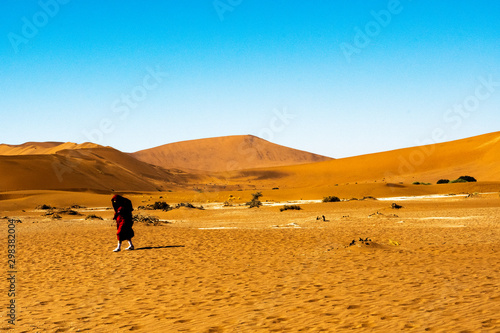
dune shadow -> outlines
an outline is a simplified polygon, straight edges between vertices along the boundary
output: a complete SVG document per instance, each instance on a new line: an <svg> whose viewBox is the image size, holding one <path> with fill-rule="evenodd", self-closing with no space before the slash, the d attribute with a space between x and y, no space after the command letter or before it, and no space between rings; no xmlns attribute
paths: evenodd
<svg viewBox="0 0 500 333"><path fill-rule="evenodd" d="M168 246L151 246L145 247L135 248L135 251L142 250L160 249L170 248L174 248L185 247L185 245L170 245Z"/></svg>
<svg viewBox="0 0 500 333"><path fill-rule="evenodd" d="M387 183L386 186L389 187L401 188L405 188L405 186L400 184L391 183Z"/></svg>

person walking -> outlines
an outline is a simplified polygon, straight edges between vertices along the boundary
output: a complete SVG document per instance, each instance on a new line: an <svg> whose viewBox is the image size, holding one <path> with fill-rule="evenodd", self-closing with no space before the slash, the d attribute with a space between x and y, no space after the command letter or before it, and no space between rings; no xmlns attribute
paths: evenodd
<svg viewBox="0 0 500 333"><path fill-rule="evenodd" d="M116 220L117 230L117 235L118 243L117 248L112 251L115 252L119 252L121 249L121 245L122 241L127 240L130 246L125 250L134 250L134 246L132 242L132 238L134 237L134 232L132 228L133 224L132 213L133 209L132 204L130 200L120 195L114 195L111 201L115 212L113 219Z"/></svg>

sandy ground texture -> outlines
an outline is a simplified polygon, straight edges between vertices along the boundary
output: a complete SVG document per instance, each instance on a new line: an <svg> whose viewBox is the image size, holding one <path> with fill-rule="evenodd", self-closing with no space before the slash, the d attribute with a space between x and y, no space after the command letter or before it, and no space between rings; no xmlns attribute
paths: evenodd
<svg viewBox="0 0 500 333"><path fill-rule="evenodd" d="M23 221L16 224L16 332L351 332L500 332L500 264L498 258L500 247L500 197L496 194L397 201L403 208L391 209L392 201L373 200L326 203L300 203L301 210L280 211L281 205L249 209L241 206L225 207L214 204L205 210L182 208L167 212L141 211L142 215L156 215L164 221L155 226L138 223L134 226L136 250L115 253L115 227L111 211L97 205L101 199L95 199L96 207L74 209L83 215L60 214L62 219L52 219L39 209L7 210L6 200L0 214ZM2 273L2 305L0 328L5 332L13 328L7 322L7 281ZM2 248L6 249L8 219L0 219ZM104 220L84 220L88 214L100 215ZM8 260L2 260L3 272Z"/></svg>

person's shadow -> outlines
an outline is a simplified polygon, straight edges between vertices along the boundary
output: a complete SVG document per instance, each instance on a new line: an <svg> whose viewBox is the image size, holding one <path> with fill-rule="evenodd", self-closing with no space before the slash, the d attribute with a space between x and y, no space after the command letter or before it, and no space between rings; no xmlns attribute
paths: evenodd
<svg viewBox="0 0 500 333"><path fill-rule="evenodd" d="M151 246L145 247L135 248L135 251L142 250L160 249L170 248L174 248L185 247L185 245L170 245L168 246Z"/></svg>

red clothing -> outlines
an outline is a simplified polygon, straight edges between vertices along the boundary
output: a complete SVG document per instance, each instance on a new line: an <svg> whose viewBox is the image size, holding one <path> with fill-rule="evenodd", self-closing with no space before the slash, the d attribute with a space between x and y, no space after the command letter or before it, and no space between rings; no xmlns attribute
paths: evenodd
<svg viewBox="0 0 500 333"><path fill-rule="evenodd" d="M116 220L117 228L117 237L119 241L129 240L134 236L134 232L132 228L133 224L132 213L133 209L130 200L123 197L119 195L115 195L112 199L113 207L115 211L114 219Z"/></svg>

